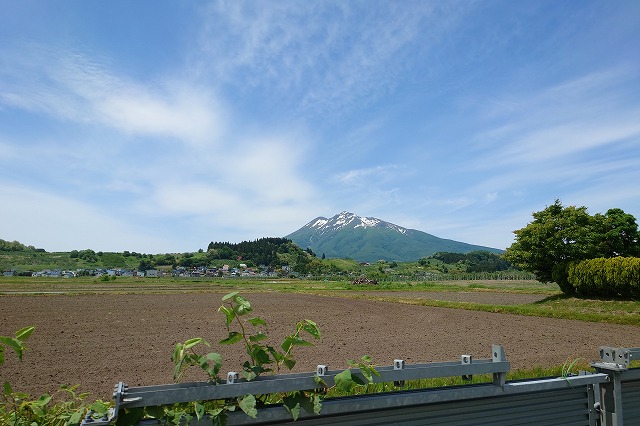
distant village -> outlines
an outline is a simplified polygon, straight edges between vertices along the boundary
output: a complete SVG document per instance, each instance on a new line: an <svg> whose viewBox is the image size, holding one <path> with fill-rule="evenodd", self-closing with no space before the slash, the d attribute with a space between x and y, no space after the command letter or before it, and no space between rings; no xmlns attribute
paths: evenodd
<svg viewBox="0 0 640 426"><path fill-rule="evenodd" d="M274 277L292 273L288 265L284 265L280 270L276 271L265 266L255 267L249 267L245 264L241 263L236 267L232 267L225 265L219 268L213 267L178 267L169 270L163 269L149 269L145 270L131 269L120 269L116 268L110 269L81 269L73 270L47 269L30 273L31 277L71 278L80 276L113 277L138 277L143 278L172 277L233 277L237 276L248 277ZM3 276L13 276L16 271L4 271Z"/></svg>

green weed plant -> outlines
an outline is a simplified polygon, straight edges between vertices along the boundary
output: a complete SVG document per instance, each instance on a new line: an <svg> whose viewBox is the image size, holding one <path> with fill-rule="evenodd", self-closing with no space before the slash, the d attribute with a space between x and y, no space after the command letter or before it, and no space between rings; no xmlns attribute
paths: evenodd
<svg viewBox="0 0 640 426"><path fill-rule="evenodd" d="M15 390L8 381L3 381L2 391L0 395L0 424L16 426L78 426L89 410L89 418L99 418L107 415L109 404L97 401L87 407L85 401L89 393L77 393L78 385L74 386L61 385L56 393L51 394L45 393L33 400L29 394ZM17 331L14 337L0 336L0 366L4 365L6 349L12 349L21 362L24 353L27 349L24 343L32 334L35 330L35 326L28 326Z"/></svg>
<svg viewBox="0 0 640 426"><path fill-rule="evenodd" d="M285 337L279 346L267 345L268 335L264 332L267 323L263 318L252 315L253 309L251 303L237 292L232 292L222 298L223 303L218 310L226 318L227 337L217 343L224 345L243 344L248 360L244 362L241 374L244 380L251 381L264 374L276 374L284 368L293 369L296 363L293 353L294 348L314 345L313 340L320 340L321 334L318 325L309 319L305 319L297 323L293 332ZM215 424L224 424L228 413L239 410L251 417L255 418L259 408L270 404L281 403L290 413L293 420L297 420L302 410L312 413L319 414L328 387L321 377L315 376L317 390L297 391L278 394L256 395L248 395L234 400L200 402L178 406L166 407L152 411L148 409L144 414L165 421L173 422L188 421L193 418L200 419L207 414ZM176 344L172 356L175 367L173 380L178 381L187 368L198 367L203 370L211 382L217 384L222 383L219 373L222 365L222 356L216 352L203 353L197 352L198 347L211 346L205 339L198 337ZM373 375L379 375L368 356L363 356L359 362L348 360L350 368L358 368L365 380L351 374L351 370L345 370L334 377L335 388L353 394L354 389L373 383Z"/></svg>

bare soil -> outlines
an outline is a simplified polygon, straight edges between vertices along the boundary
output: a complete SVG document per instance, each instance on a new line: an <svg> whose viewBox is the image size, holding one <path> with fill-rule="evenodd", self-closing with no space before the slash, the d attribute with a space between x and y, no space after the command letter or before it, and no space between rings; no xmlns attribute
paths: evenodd
<svg viewBox="0 0 640 426"><path fill-rule="evenodd" d="M212 343L211 350L223 354L223 372L238 371L244 356L241 346L221 346L214 343L227 336L223 315L216 311L223 293L184 293L178 294L0 296L0 335L10 335L26 325L36 325L36 331L27 342L28 349L22 362L18 362L10 351L6 354L6 364L0 368L0 381L10 380L15 389L37 395L46 391L54 391L59 384L81 384L79 390L91 392L91 398L110 399L114 384L121 380L132 386L171 383L173 368L170 356L175 343L194 337L203 337ZM315 371L316 364L328 364L331 369L346 368L346 359L370 355L378 365L390 365L396 357L411 363L458 360L461 354L470 354L477 358L490 358L491 344L502 344L513 369L561 365L569 358L598 359L599 346L640 347L640 327L490 313L313 295L274 293L243 293L254 305L254 314L267 320L271 345L279 344L284 336L292 332L297 321L308 318L317 322L322 332L322 340L314 347L299 348L294 355L298 362L295 371ZM195 371L186 380L205 380L205 376ZM492 293L493 303L500 296Z"/></svg>

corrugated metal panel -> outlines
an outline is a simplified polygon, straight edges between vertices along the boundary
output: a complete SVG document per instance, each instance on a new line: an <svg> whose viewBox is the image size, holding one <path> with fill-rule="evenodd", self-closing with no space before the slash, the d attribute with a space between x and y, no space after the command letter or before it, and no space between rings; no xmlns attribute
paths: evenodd
<svg viewBox="0 0 640 426"><path fill-rule="evenodd" d="M377 410L354 412L346 412L334 415L322 415L299 419L295 424L309 426L328 425L368 426L385 425L433 425L438 424L455 425L482 425L489 424L498 426L527 425L589 425L589 411L587 386L576 386L575 388L519 394L505 394L498 396L393 408L389 407L383 410ZM291 424L290 420L259 423L257 424Z"/></svg>
<svg viewBox="0 0 640 426"><path fill-rule="evenodd" d="M459 401L353 414L327 418L312 418L296 422L305 425L339 424L352 426L377 425L422 425L435 424L458 425L480 425L485 424L498 425L589 425L587 387L575 388L575 389L533 393L522 395L508 395L497 397Z"/></svg>
<svg viewBox="0 0 640 426"><path fill-rule="evenodd" d="M622 382L622 405L625 425L640 425L640 380L634 380L636 381Z"/></svg>

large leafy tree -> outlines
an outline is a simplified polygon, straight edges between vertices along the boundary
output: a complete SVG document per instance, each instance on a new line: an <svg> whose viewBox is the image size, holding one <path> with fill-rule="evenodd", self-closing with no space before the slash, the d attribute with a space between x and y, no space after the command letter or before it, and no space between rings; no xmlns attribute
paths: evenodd
<svg viewBox="0 0 640 426"><path fill-rule="evenodd" d="M599 240L598 245L598 250L601 256L606 258L620 256L636 256L640 255L640 232L634 216L626 213L622 210L617 208L607 210L605 215L596 214L594 217L597 223Z"/></svg>
<svg viewBox="0 0 640 426"><path fill-rule="evenodd" d="M525 227L515 231L516 241L506 250L504 257L516 266L535 274L538 280L544 282L556 281L565 291L563 284L567 263L600 257L631 256L638 254L639 233L635 218L620 209L611 209L605 214L589 215L586 207L563 206L559 199L542 211L533 213L534 220Z"/></svg>

